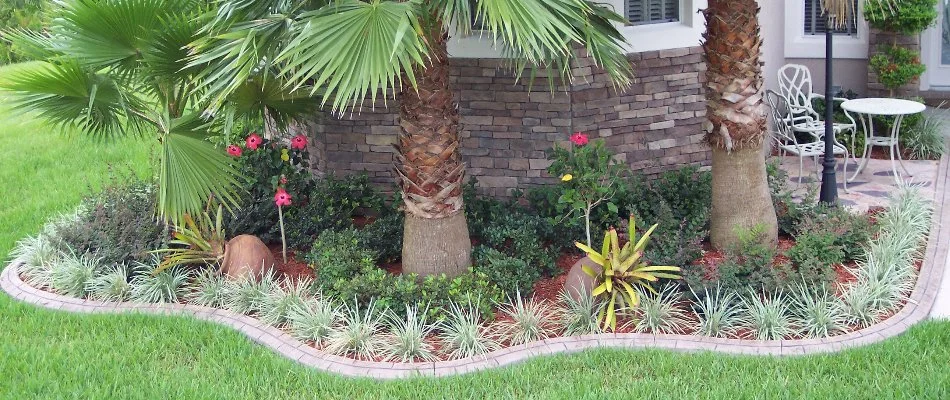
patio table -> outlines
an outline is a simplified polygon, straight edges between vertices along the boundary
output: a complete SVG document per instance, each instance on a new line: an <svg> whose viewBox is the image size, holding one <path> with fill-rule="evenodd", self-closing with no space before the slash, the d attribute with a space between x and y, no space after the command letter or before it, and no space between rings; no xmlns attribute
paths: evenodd
<svg viewBox="0 0 950 400"><path fill-rule="evenodd" d="M901 178L895 166L899 163L907 176L912 176L903 163L898 140L900 129L905 116L922 112L927 108L924 104L909 100L886 98L864 98L860 99L848 100L840 104L843 109L858 116L865 134L865 144L862 159L854 174L848 181L853 181L866 166L871 155L871 147L889 147L892 171L896 182L900 184ZM888 136L878 136L874 134L873 116L891 116L895 118ZM897 158L895 163L895 153Z"/></svg>

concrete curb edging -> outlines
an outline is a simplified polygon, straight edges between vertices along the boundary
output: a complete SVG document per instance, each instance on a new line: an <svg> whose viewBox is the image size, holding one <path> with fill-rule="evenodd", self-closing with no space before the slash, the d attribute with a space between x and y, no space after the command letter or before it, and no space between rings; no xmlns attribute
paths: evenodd
<svg viewBox="0 0 950 400"><path fill-rule="evenodd" d="M21 280L18 271L20 264L16 259L0 273L0 288L18 300L51 309L80 313L138 313L164 315L184 315L230 327L281 355L307 366L349 377L365 377L377 379L393 379L426 376L451 376L514 364L537 356L577 352L593 348L659 348L680 351L712 351L726 353L789 356L835 352L843 349L867 345L901 334L914 324L927 318L935 301L944 272L944 264L950 248L950 211L943 207L950 198L947 190L949 157L944 157L939 164L935 190L933 223L920 272L909 302L892 317L870 327L843 335L820 339L783 340L765 341L712 338L688 335L644 334L603 334L555 338L506 348L487 354L459 360L418 363L366 362L324 353L257 319L225 310L191 305L172 304L114 303L73 298L36 289Z"/></svg>

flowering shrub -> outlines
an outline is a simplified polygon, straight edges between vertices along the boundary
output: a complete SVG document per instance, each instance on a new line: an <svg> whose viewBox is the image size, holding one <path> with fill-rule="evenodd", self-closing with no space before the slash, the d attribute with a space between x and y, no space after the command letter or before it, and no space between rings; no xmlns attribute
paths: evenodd
<svg viewBox="0 0 950 400"><path fill-rule="evenodd" d="M253 132L246 136L243 144L232 144L227 147L227 152L236 160L242 175L246 180L245 188L247 192L241 202L242 208L238 214L230 217L228 221L228 231L233 234L251 234L259 236L266 242L277 240L279 233L272 222L279 218L279 210L275 205L278 188L286 194L288 199L292 198L302 204L306 202L313 185L309 168L309 154L306 149L307 138L299 135L290 140L290 149L279 141L266 139Z"/></svg>
<svg viewBox="0 0 950 400"><path fill-rule="evenodd" d="M581 213L583 217L588 246L591 242L591 234L590 219L592 210L599 205L605 203L610 212L616 214L619 210L615 203L610 202L620 185L620 179L625 167L614 160L612 152L605 147L603 140L590 141L589 136L579 132L570 136L571 148L555 146L548 157L553 161L547 171L553 176L557 176L566 187L558 200L558 204L567 219L577 213Z"/></svg>
<svg viewBox="0 0 950 400"><path fill-rule="evenodd" d="M919 54L911 50L898 46L889 46L882 49L882 52L872 57L870 61L870 65L872 69L878 76L879 82L890 90L894 90L917 79L925 72L926 68L920 61Z"/></svg>

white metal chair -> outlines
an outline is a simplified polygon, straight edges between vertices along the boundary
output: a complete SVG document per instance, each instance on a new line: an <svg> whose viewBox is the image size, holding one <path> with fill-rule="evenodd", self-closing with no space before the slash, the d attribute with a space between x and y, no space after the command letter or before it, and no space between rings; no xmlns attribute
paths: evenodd
<svg viewBox="0 0 950 400"><path fill-rule="evenodd" d="M798 183L801 184L804 173L804 157L811 157L816 165L818 165L818 158L825 155L825 143L823 138L813 137L811 141L803 142L799 141L791 127L790 121L794 118L791 114L792 107L785 101L784 97L771 90L766 90L766 100L770 108L774 126L773 135L777 148L783 153L790 153L796 155L799 159L799 172ZM844 155L843 173L844 189L847 193L847 168L849 153L846 147L839 143L835 137L832 151L834 155ZM820 175L820 171L816 170L816 174Z"/></svg>
<svg viewBox="0 0 950 400"><path fill-rule="evenodd" d="M823 117L813 109L812 101L816 99L825 100L825 96L813 92L813 85L810 71L806 66L798 64L786 64L778 70L779 93L788 105L789 111L789 117L787 121L792 131L797 132L807 133L819 139L823 137L825 132L825 123ZM854 118L845 110L843 111L849 122L844 123L834 122L832 126L836 135L843 132L850 132L853 138L855 134L856 124ZM847 100L843 98L832 98L832 102L843 102Z"/></svg>

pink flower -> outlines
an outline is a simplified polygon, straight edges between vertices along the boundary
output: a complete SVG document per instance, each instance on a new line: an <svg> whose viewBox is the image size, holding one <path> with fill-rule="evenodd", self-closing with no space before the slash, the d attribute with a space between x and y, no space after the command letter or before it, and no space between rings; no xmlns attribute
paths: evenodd
<svg viewBox="0 0 950 400"><path fill-rule="evenodd" d="M583 146L589 143L589 138L587 135L580 132L577 132L570 136L570 141L575 145L579 146Z"/></svg>
<svg viewBox="0 0 950 400"><path fill-rule="evenodd" d="M251 133L246 139L246 145L249 149L256 150L263 142L261 137L256 133Z"/></svg>
<svg viewBox="0 0 950 400"><path fill-rule="evenodd" d="M291 139L291 148L297 150L302 150L306 149L307 144L307 140L306 136L302 135L297 135Z"/></svg>
<svg viewBox="0 0 950 400"><path fill-rule="evenodd" d="M236 157L240 157L242 154L242 149L236 145L230 145L228 146L227 147L227 153L232 156Z"/></svg>
<svg viewBox="0 0 950 400"><path fill-rule="evenodd" d="M278 207L291 205L291 196L282 188L278 188L275 194L274 199L275 203Z"/></svg>

